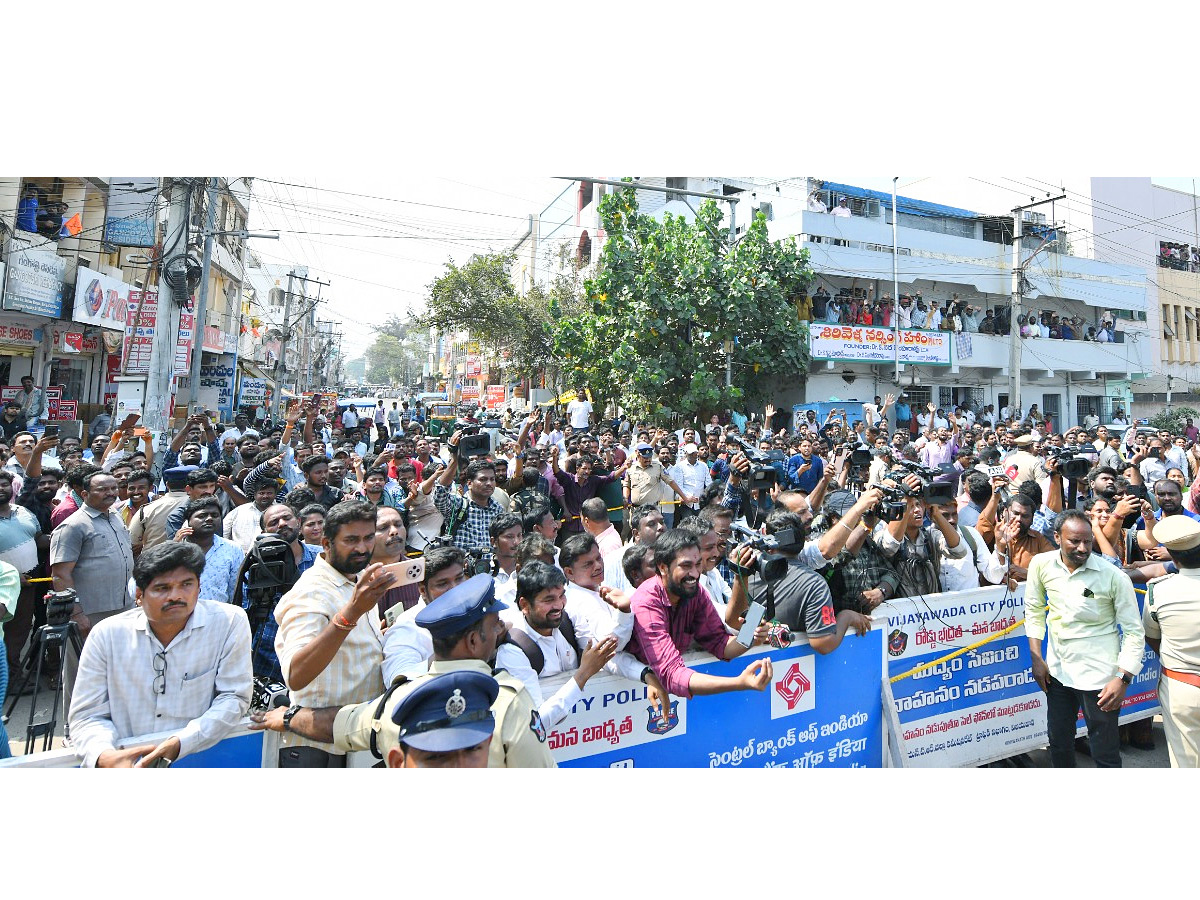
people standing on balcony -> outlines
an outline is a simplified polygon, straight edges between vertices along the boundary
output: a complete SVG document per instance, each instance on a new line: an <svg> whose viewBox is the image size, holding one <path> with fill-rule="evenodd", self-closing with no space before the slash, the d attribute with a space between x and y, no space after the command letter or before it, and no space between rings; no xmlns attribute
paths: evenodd
<svg viewBox="0 0 1200 900"><path fill-rule="evenodd" d="M996 320L991 310L986 310L983 318L980 322L978 328L979 333L991 335L996 333Z"/></svg>
<svg viewBox="0 0 1200 900"><path fill-rule="evenodd" d="M828 208L822 199L819 192L814 191L809 195L807 209L810 211L824 214L829 212Z"/></svg>
<svg viewBox="0 0 1200 900"><path fill-rule="evenodd" d="M837 206L831 211L831 215L838 217L851 217L851 212L848 206L848 202L846 197L839 197Z"/></svg>
<svg viewBox="0 0 1200 900"><path fill-rule="evenodd" d="M912 322L912 326L917 329L924 329L927 327L929 312L923 299L918 292L916 303L916 308L911 312Z"/></svg>
<svg viewBox="0 0 1200 900"><path fill-rule="evenodd" d="M930 330L940 330L943 317L942 312L936 301L933 301L926 319L926 327Z"/></svg>
<svg viewBox="0 0 1200 900"><path fill-rule="evenodd" d="M912 315L913 311L912 300L907 294L900 297L900 304L897 311L899 329L911 329L913 325Z"/></svg>
<svg viewBox="0 0 1200 900"><path fill-rule="evenodd" d="M1113 338L1112 334L1106 324L1102 323L1100 328L1096 333L1095 340L1098 342L1112 342Z"/></svg>

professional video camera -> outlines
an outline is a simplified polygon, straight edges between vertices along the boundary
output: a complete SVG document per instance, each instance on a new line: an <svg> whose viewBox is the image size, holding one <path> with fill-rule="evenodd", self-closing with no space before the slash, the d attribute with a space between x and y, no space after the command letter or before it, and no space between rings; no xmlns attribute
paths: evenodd
<svg viewBox="0 0 1200 900"><path fill-rule="evenodd" d="M743 625L738 634L738 641L748 648L753 641L754 632L763 619L774 619L773 584L783 578L788 570L788 560L775 552L781 547L793 546L799 541L793 529L786 529L771 535L764 535L734 523L731 530L743 540L739 546L748 545L759 552L759 556L753 567L746 569L734 566L735 570L744 575L757 574L765 586L761 594L750 601ZM786 625L772 621L769 625L768 641L774 648L786 648L793 642L794 636Z"/></svg>
<svg viewBox="0 0 1200 900"><path fill-rule="evenodd" d="M768 490L776 483L778 476L777 470L770 463L784 459L782 452L773 450L768 453L764 453L740 436L732 433L727 436L726 440L739 446L746 457L753 465L748 477L748 490Z"/></svg>
<svg viewBox="0 0 1200 900"><path fill-rule="evenodd" d="M245 586L249 604L247 613L253 635L269 619L279 598L294 585L299 576L297 564L290 544L278 535L263 532L256 536L253 546L244 560L238 576L238 586Z"/></svg>
<svg viewBox="0 0 1200 900"><path fill-rule="evenodd" d="M875 486L883 495L884 499L874 510L880 521L887 522L899 521L904 515L907 507L906 499L908 495L907 489L890 487L881 484ZM889 477L897 475L897 472L889 473Z"/></svg>
<svg viewBox="0 0 1200 900"><path fill-rule="evenodd" d="M1058 448L1052 446L1048 448L1049 458L1058 461L1058 469L1064 477L1077 481L1085 479L1091 467L1091 461L1085 456L1077 455L1074 450L1067 448Z"/></svg>
<svg viewBox="0 0 1200 900"><path fill-rule="evenodd" d="M454 430L462 431L456 449L460 463L476 456L486 455L491 452L491 436L483 430L494 425L489 420L482 423L467 421L461 419L455 422ZM494 427L499 428L500 423L496 420Z"/></svg>
<svg viewBox="0 0 1200 900"><path fill-rule="evenodd" d="M903 471L889 473L888 479L900 481L908 474L916 475L922 483L920 490L908 490L908 496L921 497L928 505L941 505L955 500L954 482L936 481L932 480L942 475L955 472L952 464L943 464L937 468L928 467L909 460L901 460L899 464Z"/></svg>
<svg viewBox="0 0 1200 900"><path fill-rule="evenodd" d="M472 575L485 574L492 574L493 568L493 556L491 547L477 547L466 551L467 555L473 560L472 571Z"/></svg>
<svg viewBox="0 0 1200 900"><path fill-rule="evenodd" d="M73 607L77 600L77 592L73 589L67 589L62 591L51 591L45 594L47 624L53 627L64 626L70 619Z"/></svg>

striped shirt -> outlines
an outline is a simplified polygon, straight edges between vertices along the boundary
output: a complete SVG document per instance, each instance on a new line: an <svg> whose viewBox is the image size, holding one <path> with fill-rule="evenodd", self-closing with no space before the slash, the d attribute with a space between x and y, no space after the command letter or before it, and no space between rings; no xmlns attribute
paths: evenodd
<svg viewBox="0 0 1200 900"><path fill-rule="evenodd" d="M149 627L144 611L139 607L97 623L89 635L81 656L70 709L69 722L72 741L85 766L94 766L98 757L122 739L172 730L181 742L180 757L209 748L230 734L248 711L252 690L249 624L244 612L237 607L200 599L182 631L165 648ZM163 666L154 659L160 652L165 663L163 692L155 691L157 671Z"/></svg>
<svg viewBox="0 0 1200 900"><path fill-rule="evenodd" d="M288 685L292 703L311 708L348 705L367 701L382 694L385 690L381 670L383 655L383 637L378 617L371 612L358 618L353 630L348 632L329 665L309 684L299 690ZM334 569L323 552L275 607L274 616L279 626L274 645L287 683L289 679L291 663L296 654L310 644L353 597L355 580ZM339 753L333 745L309 740L284 732L281 746L313 746L334 754Z"/></svg>

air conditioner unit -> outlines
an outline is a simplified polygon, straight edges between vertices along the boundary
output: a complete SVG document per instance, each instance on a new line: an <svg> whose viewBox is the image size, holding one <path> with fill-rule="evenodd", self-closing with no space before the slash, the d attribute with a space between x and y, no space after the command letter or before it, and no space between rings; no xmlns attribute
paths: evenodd
<svg viewBox="0 0 1200 900"><path fill-rule="evenodd" d="M758 205L757 211L763 214L767 221L774 221L773 210L773 204L769 202L763 202Z"/></svg>
<svg viewBox="0 0 1200 900"><path fill-rule="evenodd" d="M880 213L880 202L877 200L870 200L867 205L867 216L875 218L879 217Z"/></svg>

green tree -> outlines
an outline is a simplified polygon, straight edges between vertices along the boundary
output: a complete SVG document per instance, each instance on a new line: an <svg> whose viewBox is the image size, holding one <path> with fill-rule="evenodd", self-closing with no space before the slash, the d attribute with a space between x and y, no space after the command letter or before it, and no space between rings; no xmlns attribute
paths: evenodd
<svg viewBox="0 0 1200 900"><path fill-rule="evenodd" d="M1174 435L1183 435L1187 418L1191 417L1194 421L1200 418L1200 413L1189 407L1173 407L1169 409L1165 409L1147 419L1147 423L1152 427L1158 430L1168 430Z"/></svg>
<svg viewBox="0 0 1200 900"><path fill-rule="evenodd" d="M666 213L661 222L639 212L633 189L611 192L600 202L600 216L607 238L596 277L584 283L584 309L554 322L554 347L564 366L598 392L621 398L622 404L638 413L652 413L661 406L689 415L702 415L762 398L761 384L771 376L803 377L807 364L807 337L799 323L795 299L805 293L813 277L806 250L798 248L793 237L777 243L768 238L765 218L758 214L741 237L731 244L716 202L707 200L699 209L694 223ZM725 342L734 340L731 387L725 387Z"/></svg>

